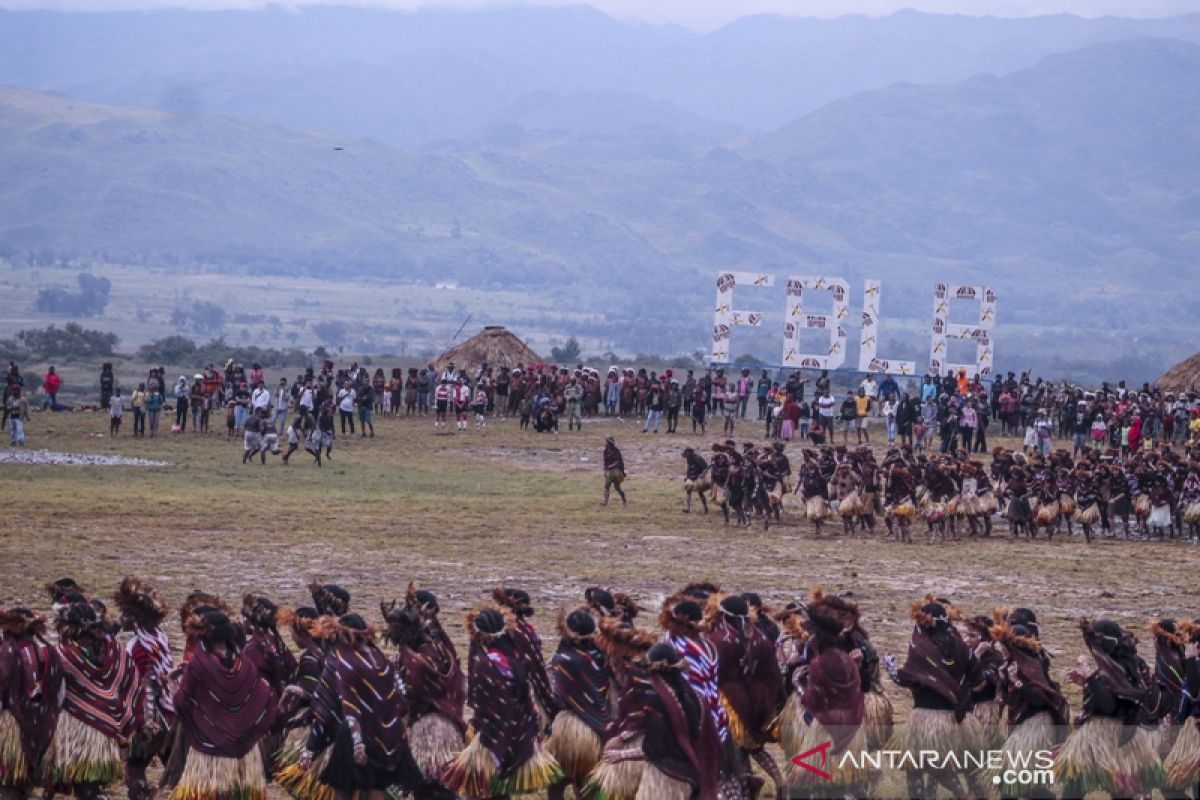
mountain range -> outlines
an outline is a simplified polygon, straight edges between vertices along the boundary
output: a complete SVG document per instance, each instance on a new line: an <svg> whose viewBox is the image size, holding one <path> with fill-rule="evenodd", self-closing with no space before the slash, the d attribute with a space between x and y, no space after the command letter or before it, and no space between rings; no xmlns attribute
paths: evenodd
<svg viewBox="0 0 1200 800"><path fill-rule="evenodd" d="M43 70L0 47L0 77L21 84L0 89L0 255L45 251L97 261L455 283L480 288L520 288L566 306L605 310L590 329L576 331L644 350L665 340L704 345L713 274L720 268L815 274L886 280L885 311L910 321L896 334L920 347L931 282L988 283L1002 293L1001 320L1014 347L1044 348L1043 335L1133 332L1173 356L1187 346L1152 323L1195 277L1200 233L1200 46L1192 41L1198 20L978 20L904 13L880 20L744 20L705 37L670 27L628 26L576 8L398 16L424 27L405 41L443 54L452 33L482 60L488 35L519 57L521 45L575 66L628 46L628 71L643 51L666 55L722 46L761 55L713 84L707 106L694 93L650 91L667 83L665 63L638 92L621 85L512 87L511 59L482 66L501 89L474 108L443 87L455 69L430 55L426 102L455 106L459 121L413 145L404 136L355 136L354 127L389 126L390 113L363 100L369 81L348 83L336 109L314 104L310 118L284 125L284 105L304 108L319 84L298 71L291 97L240 79L155 102L150 85L170 72L160 64L135 81L137 57L80 32L76 14L42 15L62 22L61 59L46 57ZM894 41L836 87L796 83L792 103L804 110L824 90L839 96L772 129L765 103L726 89L784 61L805 36L851 53L882 30L919 29L918 45L953 30L961 38L928 59L909 56L931 79L969 70L988 42L1013 42L999 61L1034 61L1003 73L972 74L941 83L904 81L854 92L846 86L882 82L880 64L902 52ZM267 76L304 52L315 53L310 65L338 61L340 30L329 20L328 36L302 35L321 14L384 14L343 10L252 12L246 19L297 26L289 49L249 48L251 34L273 30L250 24L244 53L212 14L216 46L209 65L169 35L147 49L147 64L171 60L178 73L259 68ZM383 32L362 42L358 69L389 51ZM164 20L194 20L181 11L133 17L162 34ZM534 36L519 21L543 12L560 27ZM126 16L100 14L97 29L125 20L125 46L140 41ZM0 14L4 38L38 14ZM578 25L591 31L593 54L566 35ZM263 91L263 108L239 107L238 94ZM1065 353L1096 357L1085 335ZM763 92L785 95L788 80L765 81ZM1099 41L1037 58L1035 53L1084 40ZM489 96L488 84L462 73L462 81ZM475 21L453 33L443 18ZM1169 28L1184 38L1147 36Z"/></svg>

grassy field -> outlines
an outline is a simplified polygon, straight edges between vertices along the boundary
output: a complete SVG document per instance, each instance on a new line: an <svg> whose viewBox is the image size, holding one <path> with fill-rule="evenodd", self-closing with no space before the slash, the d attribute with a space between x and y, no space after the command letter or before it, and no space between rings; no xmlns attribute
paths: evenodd
<svg viewBox="0 0 1200 800"><path fill-rule="evenodd" d="M0 464L0 601L47 609L42 584L68 574L98 594L108 595L123 575L134 574L152 581L175 607L191 589L202 588L235 599L244 591L264 592L282 604L308 603L305 585L311 579L338 581L353 593L356 608L378 622L378 601L399 597L410 579L437 591L451 628L461 643L460 612L500 583L523 586L533 595L548 649L554 647L553 620L559 606L580 601L583 587L596 583L631 593L651 610L642 621L653 625L662 596L689 580L712 580L731 590L756 590L779 605L817 586L854 595L878 649L903 657L910 628L905 615L912 600L932 591L948 596L968 614L987 613L996 605L1027 605L1039 612L1045 645L1063 671L1082 649L1074 621L1079 615L1108 616L1141 632L1154 615L1188 617L1200 610L1192 546L1105 540L1088 546L1078 539L1012 541L1003 529L990 539L940 545L893 543L877 538L815 537L793 506L771 531L724 529L717 515L681 514L682 447L709 447L712 438L642 434L636 422L588 421L583 432L542 435L519 431L513 420L490 423L486 433L435 435L428 420L381 419L375 439L337 439L331 463L319 470L301 450L288 467L271 457L265 466L240 464L240 444L219 436L165 435L155 440L109 439L106 418L90 414L36 414L26 428L29 448L118 454L163 460L169 466L148 468L62 467ZM601 507L600 456L605 435L616 436L629 468L629 505ZM760 427L745 425L738 438L759 437ZM903 713L907 693L893 690L893 698ZM179 645L174 617L170 631Z"/></svg>

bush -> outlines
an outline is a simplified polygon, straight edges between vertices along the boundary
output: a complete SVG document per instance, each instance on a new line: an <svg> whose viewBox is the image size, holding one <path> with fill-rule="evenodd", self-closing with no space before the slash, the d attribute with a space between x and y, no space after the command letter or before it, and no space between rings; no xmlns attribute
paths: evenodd
<svg viewBox="0 0 1200 800"><path fill-rule="evenodd" d="M338 320L326 320L312 324L312 329L317 336L325 342L332 344L339 344L344 343L348 332L348 328L345 322Z"/></svg>
<svg viewBox="0 0 1200 800"><path fill-rule="evenodd" d="M215 303L207 301L199 301L186 308L180 307L173 310L171 316L171 323L178 327L189 327L198 333L211 334L217 332L224 327L227 315L223 307Z"/></svg>
<svg viewBox="0 0 1200 800"><path fill-rule="evenodd" d="M22 330L17 335L17 339L23 349L32 356L44 359L89 359L112 356L119 340L115 334L83 328L78 323L70 322L62 330L52 325L44 329Z"/></svg>
<svg viewBox="0 0 1200 800"><path fill-rule="evenodd" d="M222 338L216 338L200 346L183 336L173 335L144 345L138 351L138 357L147 362L200 368L210 363L221 366L229 359L248 366L256 361L267 368L290 367L307 367L311 361L310 357L299 349L280 349L230 345Z"/></svg>
<svg viewBox="0 0 1200 800"><path fill-rule="evenodd" d="M35 310L45 313L63 314L75 317L86 317L102 315L108 301L112 283L105 277L99 277L86 273L79 273L76 278L81 291L76 292L61 288L44 288L40 290L35 301Z"/></svg>
<svg viewBox="0 0 1200 800"><path fill-rule="evenodd" d="M581 347L576 337L571 336L562 348L552 347L551 352L551 356L554 361L561 364L565 364L579 361L581 354Z"/></svg>

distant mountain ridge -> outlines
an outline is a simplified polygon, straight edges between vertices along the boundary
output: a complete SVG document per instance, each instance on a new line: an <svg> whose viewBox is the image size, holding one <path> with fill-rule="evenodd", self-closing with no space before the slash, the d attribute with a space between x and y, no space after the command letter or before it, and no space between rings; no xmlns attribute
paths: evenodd
<svg viewBox="0 0 1200 800"><path fill-rule="evenodd" d="M1007 74L1053 54L1108 40L1164 36L1200 42L1200 15L1142 20L1056 16L1010 19L901 12L883 18L849 17L830 19L748 16L706 35L676 27L622 23L586 6L406 12L364 8L306 6L292 10L274 7L254 11L58 12L0 12L0 82L102 103L190 112L224 113L411 147L465 135L484 126L534 123L521 99L550 93L581 104L599 93L642 96L645 102L671 104L690 116L659 118L654 123L693 130L698 118L721 126L763 131L773 129L839 98L900 82L953 83L980 73ZM629 104L628 113L633 121L646 105Z"/></svg>

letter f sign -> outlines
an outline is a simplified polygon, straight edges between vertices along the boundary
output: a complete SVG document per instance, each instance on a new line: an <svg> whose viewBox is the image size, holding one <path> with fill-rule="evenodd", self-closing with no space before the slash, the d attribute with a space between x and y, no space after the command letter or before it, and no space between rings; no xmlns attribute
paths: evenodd
<svg viewBox="0 0 1200 800"><path fill-rule="evenodd" d="M824 768L828 761L829 755L829 751L832 745L832 741L827 741L822 744L797 755L791 759L793 764L811 772L825 780L831 780L832 776ZM819 754L820 758L819 767L809 763L805 760L815 754Z"/></svg>

